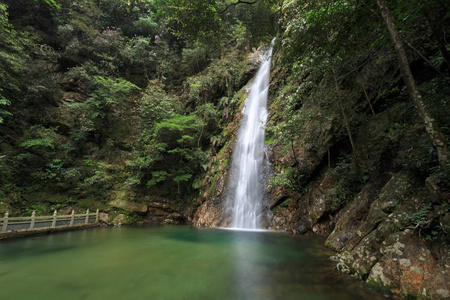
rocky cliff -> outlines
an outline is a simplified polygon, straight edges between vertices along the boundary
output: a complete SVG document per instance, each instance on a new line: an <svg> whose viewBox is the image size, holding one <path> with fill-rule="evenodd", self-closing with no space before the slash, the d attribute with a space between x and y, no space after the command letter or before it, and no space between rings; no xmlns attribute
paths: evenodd
<svg viewBox="0 0 450 300"><path fill-rule="evenodd" d="M397 70L386 65L384 78L377 84L392 92L375 98L372 113L361 93L355 95L350 86L345 91L350 99L354 99L353 106L343 113L350 121L350 134L338 109L333 108L326 97L302 104L303 115L296 120L298 132L286 138L285 128L279 125L287 123L285 113L290 100L299 90L306 89L310 78L286 78L283 68L277 68L275 59L271 91L270 122L266 139L271 155L270 159L274 168L274 175L267 191L270 195L270 218L266 227L273 230L289 231L295 234L319 235L327 237L326 245L336 251L334 258L338 270L364 280L369 287L398 298L412 296L421 298L448 299L450 295L450 284L448 280L450 269L449 241L450 221L449 209L450 201L449 192L442 183L443 177L432 171L436 166L435 154L422 125L417 123L412 106L398 89L399 79ZM217 155L204 182L205 188L192 221L197 226L225 226L230 223L224 202L227 190L228 168L234 139L240 116L238 112L233 120L224 131L228 141ZM246 95L243 90L238 97L242 103Z"/></svg>

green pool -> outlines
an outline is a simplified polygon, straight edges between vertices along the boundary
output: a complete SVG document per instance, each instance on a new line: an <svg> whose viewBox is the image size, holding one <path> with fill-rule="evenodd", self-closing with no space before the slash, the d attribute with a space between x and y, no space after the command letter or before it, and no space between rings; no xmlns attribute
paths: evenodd
<svg viewBox="0 0 450 300"><path fill-rule="evenodd" d="M290 236L282 233L264 232L243 232L215 229L194 229L187 227L169 227L99 228L3 242L0 243L0 299L18 300L23 299L31 300L48 299L68 300L75 299L233 299L385 299L364 289L359 282L334 270L321 240Z"/></svg>

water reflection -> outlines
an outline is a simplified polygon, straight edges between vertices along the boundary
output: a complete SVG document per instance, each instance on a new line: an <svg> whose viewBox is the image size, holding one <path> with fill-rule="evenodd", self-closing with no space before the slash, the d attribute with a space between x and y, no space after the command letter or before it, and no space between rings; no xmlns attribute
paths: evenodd
<svg viewBox="0 0 450 300"><path fill-rule="evenodd" d="M331 253L321 245L323 241L305 238L295 237L285 234L266 231L260 232L229 231L232 254L230 257L232 262L231 283L234 289L231 299L260 299L264 300L287 299L312 300L375 299L384 299L380 295L371 293L363 288L361 282L352 279L336 272L328 258Z"/></svg>
<svg viewBox="0 0 450 300"><path fill-rule="evenodd" d="M236 299L264 299L259 294L257 298L257 289L262 285L265 274L260 270L256 270L258 262L258 259L261 255L261 247L256 246L261 242L261 233L233 231L230 233L232 236L232 258L233 264L232 279L231 281L234 288Z"/></svg>
<svg viewBox="0 0 450 300"><path fill-rule="evenodd" d="M2 279L0 289L1 299L28 300L48 299L48 295L52 295L53 299L165 299L169 300L188 299L218 299L222 300L251 299L273 300L280 299L302 299L356 300L383 299L380 295L371 294L362 288L361 283L339 274L334 270L322 245L323 241L300 238L274 232L247 232L211 229L194 229L185 227L133 228L104 228L46 236L10 242L0 242L0 275Z"/></svg>

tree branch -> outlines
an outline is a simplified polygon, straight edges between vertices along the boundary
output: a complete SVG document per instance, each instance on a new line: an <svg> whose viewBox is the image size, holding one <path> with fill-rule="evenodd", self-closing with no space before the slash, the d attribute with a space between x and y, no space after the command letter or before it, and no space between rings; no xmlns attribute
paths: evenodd
<svg viewBox="0 0 450 300"><path fill-rule="evenodd" d="M411 48L413 50L423 59L440 75L442 76L446 76L431 62L422 54L413 46L407 41L403 38L401 38L405 44Z"/></svg>
<svg viewBox="0 0 450 300"><path fill-rule="evenodd" d="M255 4L258 2L259 2L259 0L249 1L241 0L236 1L238 2L232 3L226 6L223 10L218 12L220 14L221 14L227 11L230 7L235 6L239 4L246 4L250 5Z"/></svg>

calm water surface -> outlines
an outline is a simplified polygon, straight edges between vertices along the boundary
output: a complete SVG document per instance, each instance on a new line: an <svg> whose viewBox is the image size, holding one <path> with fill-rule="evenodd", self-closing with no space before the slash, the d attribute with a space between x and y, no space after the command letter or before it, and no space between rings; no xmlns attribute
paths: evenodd
<svg viewBox="0 0 450 300"><path fill-rule="evenodd" d="M195 229L184 227L122 228L101 228L57 234L0 243L0 299L21 300L59 299L63 300L80 299L214 299L302 299L306 300L325 299L385 299L364 289L360 282L336 272L328 258L330 253L322 246L323 241L269 232L242 232L214 229Z"/></svg>

